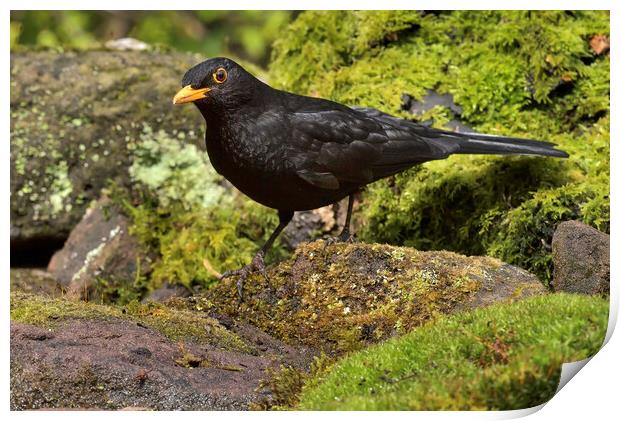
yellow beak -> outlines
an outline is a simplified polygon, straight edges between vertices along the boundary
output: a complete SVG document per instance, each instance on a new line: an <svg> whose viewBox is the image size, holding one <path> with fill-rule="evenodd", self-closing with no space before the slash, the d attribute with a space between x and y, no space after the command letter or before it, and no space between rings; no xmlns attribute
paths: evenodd
<svg viewBox="0 0 620 421"><path fill-rule="evenodd" d="M173 104L181 104L195 101L206 97L206 94L212 89L208 88L193 89L191 85L187 85L180 90L173 98Z"/></svg>

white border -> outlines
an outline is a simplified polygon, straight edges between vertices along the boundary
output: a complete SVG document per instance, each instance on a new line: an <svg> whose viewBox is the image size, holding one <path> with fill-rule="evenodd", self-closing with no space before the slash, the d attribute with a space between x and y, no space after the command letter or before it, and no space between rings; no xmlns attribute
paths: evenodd
<svg viewBox="0 0 620 421"><path fill-rule="evenodd" d="M3 27L8 31L9 9L107 9L130 10L154 9L159 10L180 10L209 8L237 10L250 9L364 9L461 9L597 9L612 10L612 53L618 26L618 2L593 0L587 2L574 0L557 0L541 2L532 0L510 1L479 1L466 4L461 1L443 0L412 2L384 0L380 2L367 0L351 1L316 0L310 1L270 1L261 3L231 0L224 2L193 1L179 0L172 3L160 0L142 1L112 0L104 1L57 1L52 4L41 1L23 0L18 2L11 0L3 3L2 16ZM618 415L618 390L620 343L615 334L602 349L544 408L532 415L530 419L569 419L591 417L610 420L610 414ZM2 260L4 293L2 318L5 331L3 337L9 338L9 281L9 176L9 122L10 114L7 88L10 84L9 63L9 38L5 32L3 40L3 86L4 97L1 120L3 137L2 150L5 164L1 170L3 195L7 200L1 210L4 222L0 236L2 240ZM165 412L137 413L121 412L9 412L9 341L5 339L2 344L2 389L3 393L2 412L14 419L32 418L72 420L86 416L90 419L126 418L169 418L172 414ZM359 420L388 416L403 419L507 419L525 415L526 410L505 412L439 412L341 413L329 412L321 413L320 417L341 417L349 415ZM240 413L236 412L222 412L215 414L200 412L185 412L172 415L203 420L207 417L215 416L223 420L243 418L288 418L293 416L299 420L315 418L317 413L263 412ZM612 82L611 110L611 138L617 141L618 107L616 77ZM610 319L609 337L617 319L618 293L616 277L617 267L612 263L612 312ZM611 165L611 187L612 233L617 220L616 178L617 172ZM617 148L612 141L611 150L612 162L617 162ZM612 262L618 248L612 234L611 249ZM612 75L618 75L617 66L612 58Z"/></svg>

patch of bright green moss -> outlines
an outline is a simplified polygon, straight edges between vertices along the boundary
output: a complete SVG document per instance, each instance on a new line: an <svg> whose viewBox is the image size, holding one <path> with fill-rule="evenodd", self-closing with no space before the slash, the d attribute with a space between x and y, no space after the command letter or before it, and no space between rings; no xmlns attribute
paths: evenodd
<svg viewBox="0 0 620 421"><path fill-rule="evenodd" d="M609 54L597 55L588 44L594 34L609 35L609 13L605 11L465 11L423 13L412 11L309 11L301 14L275 44L270 71L275 86L300 93L319 96L353 105L370 106L401 117L416 118L401 109L403 93L421 101L428 90L451 94L462 109L459 119L477 131L552 141L571 154L569 159L469 156L459 156L432 163L371 185L363 197L363 210L357 217L362 227L360 237L365 241L409 245L424 249L447 249L469 254L492 254L508 262L523 265L547 282L552 271L549 246L554 227L563 220L578 219L606 231L609 224ZM419 118L432 120L439 127L454 117L446 108L436 107ZM567 211L557 212L558 205Z"/></svg>
<svg viewBox="0 0 620 421"><path fill-rule="evenodd" d="M257 273L250 275L244 284L244 300L239 304L235 278L230 278L213 286L202 298L193 298L189 301L195 309L228 314L233 318L243 320L288 343L300 344L338 354L362 348L366 346L406 332L443 314L470 308L480 297L498 292L493 300L518 298L542 292L543 288L532 275L512 274L513 279L507 280L506 265L493 258L460 256L450 252L420 252L413 249L374 244L359 244L339 243L328 245L323 240L298 246L294 256L268 269L268 279ZM502 291L497 292L495 282L502 282Z"/></svg>
<svg viewBox="0 0 620 421"><path fill-rule="evenodd" d="M182 310L172 309L161 304L152 303L144 304L133 302L123 307L107 306L59 298L45 297L18 292L11 294L10 311L10 317L12 321L46 327L53 328L60 326L63 322L73 319L85 319L108 320L118 319L135 321L160 332L172 341L193 341L200 343L243 352L251 352L252 348L243 341L236 335L223 327L216 321L199 313Z"/></svg>
<svg viewBox="0 0 620 421"><path fill-rule="evenodd" d="M221 200L217 206L206 207L189 205L187 201L176 201L163 205L156 193L149 189L135 186L134 193L139 192L141 197L135 205L117 193L116 199L120 199L131 220L130 233L136 236L149 252L158 257L152 265L152 271L147 282L150 290L157 288L165 282L181 284L193 290L211 286L217 279L217 273L238 268L250 262L259 247L268 237L277 224L277 215L272 211L238 195L228 194L227 200ZM284 253L277 242L268 257L272 259L281 258Z"/></svg>
<svg viewBox="0 0 620 421"><path fill-rule="evenodd" d="M405 336L363 350L344 358L325 373L306 384L300 397L299 409L326 410L506 410L532 407L548 401L556 391L562 363L580 360L593 355L601 346L606 332L608 312L608 301L598 297L562 294L554 294L527 299L510 305L503 304L443 318L424 326Z"/></svg>

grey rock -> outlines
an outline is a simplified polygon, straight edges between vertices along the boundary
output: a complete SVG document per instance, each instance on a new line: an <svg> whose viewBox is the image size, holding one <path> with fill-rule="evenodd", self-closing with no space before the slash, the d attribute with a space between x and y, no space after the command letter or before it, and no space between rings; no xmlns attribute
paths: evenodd
<svg viewBox="0 0 620 421"><path fill-rule="evenodd" d="M554 270L552 285L555 291L589 294L609 293L610 281L610 236L578 221L568 221L559 224L553 236L552 247Z"/></svg>
<svg viewBox="0 0 620 421"><path fill-rule="evenodd" d="M150 302L163 302L171 298L184 297L189 297L191 293L187 288L182 285L178 284L171 284L165 281L162 286L148 293L142 300L143 303Z"/></svg>

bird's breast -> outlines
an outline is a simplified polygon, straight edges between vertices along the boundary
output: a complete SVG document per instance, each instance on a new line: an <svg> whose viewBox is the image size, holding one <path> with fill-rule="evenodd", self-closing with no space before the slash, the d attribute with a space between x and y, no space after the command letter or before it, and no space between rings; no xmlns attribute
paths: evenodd
<svg viewBox="0 0 620 421"><path fill-rule="evenodd" d="M310 185L298 176L291 162L291 149L286 144L271 142L266 139L254 139L245 136L233 137L215 135L207 133L206 145L209 157L215 170L229 181L243 193L255 201L272 208L286 210L304 210L317 208L334 202L347 195L348 191L323 190Z"/></svg>

